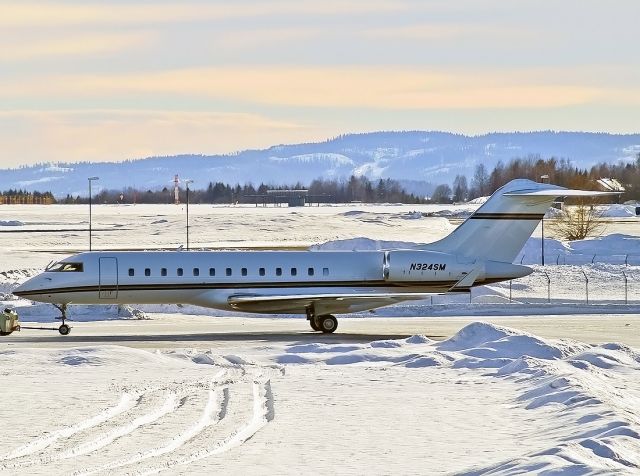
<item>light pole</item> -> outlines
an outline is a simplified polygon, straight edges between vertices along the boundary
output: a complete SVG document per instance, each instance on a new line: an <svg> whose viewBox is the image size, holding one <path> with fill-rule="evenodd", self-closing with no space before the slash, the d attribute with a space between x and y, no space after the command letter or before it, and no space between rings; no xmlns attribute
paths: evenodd
<svg viewBox="0 0 640 476"><path fill-rule="evenodd" d="M96 180L99 180L99 177L90 177L88 178L89 188L89 251L93 250L92 249L92 182Z"/></svg>
<svg viewBox="0 0 640 476"><path fill-rule="evenodd" d="M188 252L189 248L189 184L193 183L193 180L189 179L185 180L186 188L186 249Z"/></svg>
<svg viewBox="0 0 640 476"><path fill-rule="evenodd" d="M541 231L542 235L541 244L541 263L543 267L545 265L544 256L544 214L543 214L541 222ZM542 183L546 183L545 180L548 181L549 177L549 175L545 174L546 175L541 175L540 178Z"/></svg>

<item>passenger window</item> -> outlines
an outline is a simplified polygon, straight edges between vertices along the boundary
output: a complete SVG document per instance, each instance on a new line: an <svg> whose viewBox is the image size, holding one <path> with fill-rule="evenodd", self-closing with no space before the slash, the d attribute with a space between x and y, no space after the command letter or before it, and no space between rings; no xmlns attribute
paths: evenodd
<svg viewBox="0 0 640 476"><path fill-rule="evenodd" d="M161 268L161 276L167 276L167 269L165 268Z"/></svg>
<svg viewBox="0 0 640 476"><path fill-rule="evenodd" d="M135 274L135 272L133 268L129 268L128 273L129 276L134 276Z"/></svg>
<svg viewBox="0 0 640 476"><path fill-rule="evenodd" d="M297 274L297 268L291 268L291 276L296 276Z"/></svg>
<svg viewBox="0 0 640 476"><path fill-rule="evenodd" d="M184 272L183 273L183 268L177 268L177 276L183 276Z"/></svg>
<svg viewBox="0 0 640 476"><path fill-rule="evenodd" d="M242 268L241 271L242 276L247 276L247 268Z"/></svg>
<svg viewBox="0 0 640 476"><path fill-rule="evenodd" d="M265 276L266 272L265 268L260 268L259 271L259 275L261 276Z"/></svg>
<svg viewBox="0 0 640 476"><path fill-rule="evenodd" d="M199 268L193 268L193 276L199 276L200 273Z"/></svg>
<svg viewBox="0 0 640 476"><path fill-rule="evenodd" d="M151 270L149 268L145 268L145 276L149 277L151 274Z"/></svg>
<svg viewBox="0 0 640 476"><path fill-rule="evenodd" d="M226 268L226 276L231 276L232 274L232 269L230 268Z"/></svg>
<svg viewBox="0 0 640 476"><path fill-rule="evenodd" d="M329 276L329 269L327 268L323 268L323 276Z"/></svg>
<svg viewBox="0 0 640 476"><path fill-rule="evenodd" d="M282 274L282 268L278 268L280 267L276 268L276 274L277 276L281 276Z"/></svg>
<svg viewBox="0 0 640 476"><path fill-rule="evenodd" d="M314 268L310 267L308 269L308 275L310 276L314 276Z"/></svg>
<svg viewBox="0 0 640 476"><path fill-rule="evenodd" d="M215 276L216 272L215 274L215 268L209 268L209 276Z"/></svg>

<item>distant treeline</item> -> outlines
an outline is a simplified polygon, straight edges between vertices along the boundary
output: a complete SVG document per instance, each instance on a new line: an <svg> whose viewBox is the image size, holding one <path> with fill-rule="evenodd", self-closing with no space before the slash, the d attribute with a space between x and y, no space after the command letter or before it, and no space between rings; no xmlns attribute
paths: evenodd
<svg viewBox="0 0 640 476"><path fill-rule="evenodd" d="M295 190L304 189L308 190L308 201L315 203L345 203L353 201L371 203L385 202L414 204L427 202L426 199L406 192L397 181L390 179L382 179L372 182L368 178L352 176L348 181L317 179L308 186L298 183L287 186L277 186L261 184L257 187L251 184L233 186L219 182L210 182L205 189L189 189L189 203L217 204L256 203L271 202L266 192L276 190ZM174 187L165 187L161 190L138 190L130 187L124 190L103 190L93 196L94 203L174 203ZM67 195L60 203L88 203L88 197ZM186 202L186 187L180 186L180 202Z"/></svg>
<svg viewBox="0 0 640 476"><path fill-rule="evenodd" d="M9 189L9 190L0 192L0 204L48 204L57 203L51 192L30 192L22 190L17 190Z"/></svg>
<svg viewBox="0 0 640 476"><path fill-rule="evenodd" d="M513 179L524 178L539 182L543 181L569 188L589 190L599 190L597 180L603 178L615 178L627 189L622 195L621 200L640 200L640 152L634 162L611 164L603 163L593 166L590 170L582 169L572 166L569 160L552 158L544 159L538 156L528 156L524 158L514 158L506 164L500 162L490 171L482 164L476 166L474 175L469 181L465 175L457 175L451 187L449 184L439 184L430 198L431 203L446 203L467 201L482 196L490 195L497 189Z"/></svg>

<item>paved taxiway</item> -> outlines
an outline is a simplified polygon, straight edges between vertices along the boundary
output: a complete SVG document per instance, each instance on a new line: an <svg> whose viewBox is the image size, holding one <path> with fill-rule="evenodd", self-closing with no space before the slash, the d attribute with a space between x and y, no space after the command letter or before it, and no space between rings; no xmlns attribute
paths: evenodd
<svg viewBox="0 0 640 476"><path fill-rule="evenodd" d="M60 336L56 331L32 330L28 329L0 338L0 346L43 347L72 347L110 344L123 345L138 348L188 348L225 349L246 345L255 346L282 343L324 342L329 343L354 342L367 342L384 339L399 339L418 334L437 340L449 338L467 324L477 321L486 321L505 326L517 328L545 338L568 338L590 343L620 342L640 349L640 316L632 314L586 315L427 317L403 318L340 318L338 331L330 336L310 331L306 321L301 318L260 318L220 317L168 314L151 314L148 320L119 320L69 323L74 327L70 336ZM45 326L53 328L57 323L29 323L24 326Z"/></svg>

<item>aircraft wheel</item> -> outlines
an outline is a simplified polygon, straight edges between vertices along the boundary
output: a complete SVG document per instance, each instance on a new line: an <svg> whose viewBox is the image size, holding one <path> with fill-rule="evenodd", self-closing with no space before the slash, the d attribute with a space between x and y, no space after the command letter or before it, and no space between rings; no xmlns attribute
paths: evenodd
<svg viewBox="0 0 640 476"><path fill-rule="evenodd" d="M332 315L317 316L318 325L320 329L323 333L332 333L336 330L338 326L338 322L336 318Z"/></svg>
<svg viewBox="0 0 640 476"><path fill-rule="evenodd" d="M321 330L319 326L315 317L311 317L311 319L309 319L309 323L311 327L314 331L319 331Z"/></svg>
<svg viewBox="0 0 640 476"><path fill-rule="evenodd" d="M71 329L70 326L66 325L67 324L62 324L58 329L60 334L63 335L67 335L69 334Z"/></svg>

